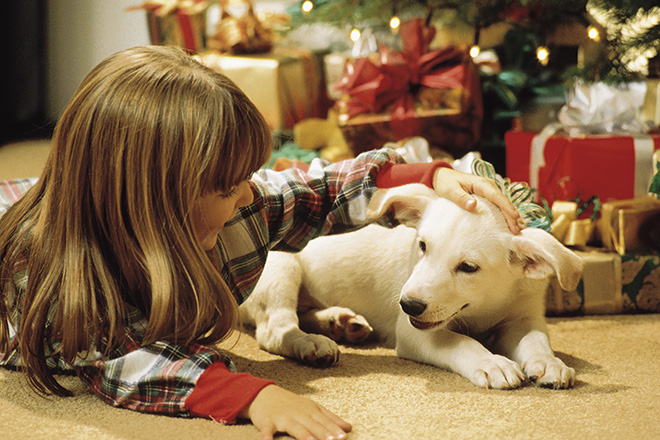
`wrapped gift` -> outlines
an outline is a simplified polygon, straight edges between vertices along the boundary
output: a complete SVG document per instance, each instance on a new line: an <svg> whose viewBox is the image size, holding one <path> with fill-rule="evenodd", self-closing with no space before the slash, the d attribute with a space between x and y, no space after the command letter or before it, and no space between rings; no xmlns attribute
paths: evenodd
<svg viewBox="0 0 660 440"><path fill-rule="evenodd" d="M599 229L603 246L622 255L629 253L652 250L652 245L640 239L640 232L644 223L654 216L660 214L660 200L650 196L641 198L612 201L603 204L601 208L601 218L599 222Z"/></svg>
<svg viewBox="0 0 660 440"><path fill-rule="evenodd" d="M578 195L585 197L597 196L603 202L613 199L627 199L646 196L654 173L653 158L654 150L660 149L660 136L642 134L618 135L612 134L586 135L575 137L559 134L547 136L547 132L538 133L510 131L505 134L506 150L506 174L511 180L527 182L531 187L537 190L537 200L545 199L550 202L574 198Z"/></svg>
<svg viewBox="0 0 660 440"><path fill-rule="evenodd" d="M262 53L270 51L273 45L273 40L270 30L266 28L256 16L254 12L254 7L251 0L219 0L220 16L214 32L209 38L209 47L223 52L237 54Z"/></svg>
<svg viewBox="0 0 660 440"><path fill-rule="evenodd" d="M348 63L346 73L335 86L342 91L342 97L336 104L338 111L338 122L347 142L355 154L371 149L382 147L385 143L415 136L425 137L432 146L443 148L458 156L472 149L478 139L482 117L481 96L478 74L467 51L453 47L428 52L428 44L433 34L432 28L426 28L421 20L410 20L401 24L400 31L403 50L399 54L384 48L374 57L360 58Z"/></svg>
<svg viewBox="0 0 660 440"><path fill-rule="evenodd" d="M206 11L209 5L209 0L149 0L140 5L128 9L132 10L141 9L146 10L151 43L157 45L175 45L183 48L192 53L202 50L206 45Z"/></svg>
<svg viewBox="0 0 660 440"><path fill-rule="evenodd" d="M224 74L236 83L246 94L261 112L272 129L292 129L295 123L311 117L325 118L327 112L323 82L319 67L310 51L300 49L275 47L272 52L238 56L209 51L198 55L197 59L206 65Z"/></svg>
<svg viewBox="0 0 660 440"><path fill-rule="evenodd" d="M585 264L582 278L575 291L566 291L561 288L556 278L552 277L546 298L546 314L551 316L634 313L660 313L660 255L654 254L645 255L637 254L620 255L616 253L595 251L576 252L583 260Z"/></svg>

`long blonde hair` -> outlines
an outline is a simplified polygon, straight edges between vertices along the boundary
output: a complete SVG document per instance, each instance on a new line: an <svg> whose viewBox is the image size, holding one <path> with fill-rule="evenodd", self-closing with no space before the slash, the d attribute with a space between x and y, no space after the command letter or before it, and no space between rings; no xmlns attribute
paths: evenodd
<svg viewBox="0 0 660 440"><path fill-rule="evenodd" d="M61 340L60 356L71 363L79 352L89 351L92 341L107 354L120 339L127 319L125 304L136 306L149 321L143 343L165 340L181 344L218 342L234 328L238 315L236 302L211 260L196 241L191 219L193 203L201 196L214 190L227 190L264 164L271 152L271 134L262 116L240 89L226 77L203 66L178 49L160 47L138 47L114 54L95 67L82 82L55 128L50 156L38 183L0 219L0 350L9 346L7 320L16 304L9 304L13 287L12 274L18 254L27 255L29 275L18 333L20 353L31 386L39 393L69 395L46 368L44 345L48 339ZM53 324L46 326L50 308L54 308Z"/></svg>

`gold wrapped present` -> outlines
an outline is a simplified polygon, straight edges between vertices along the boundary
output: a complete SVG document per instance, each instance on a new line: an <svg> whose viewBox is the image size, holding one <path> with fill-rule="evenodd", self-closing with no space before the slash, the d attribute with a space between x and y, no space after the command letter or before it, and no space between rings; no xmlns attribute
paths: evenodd
<svg viewBox="0 0 660 440"><path fill-rule="evenodd" d="M601 208L601 218L599 222L599 232L604 247L617 252L622 255L635 252L644 251L647 247L639 238L640 226L653 215L660 213L660 200L650 196L640 198L612 201L603 204Z"/></svg>
<svg viewBox="0 0 660 440"><path fill-rule="evenodd" d="M609 314L618 313L623 310L623 303L621 279L621 258L616 254L594 251L590 252L576 252L582 259L584 263L582 278L576 289L572 291L566 291L561 288L556 277L552 278L546 298L547 315L585 314Z"/></svg>
<svg viewBox="0 0 660 440"><path fill-rule="evenodd" d="M592 250L575 252L584 260L584 269L582 277L576 289L572 291L566 291L561 288L556 278L551 279L546 298L546 314L550 316L637 313L660 313L660 254L628 254L620 255L617 253Z"/></svg>
<svg viewBox="0 0 660 440"><path fill-rule="evenodd" d="M267 53L236 56L210 50L195 57L204 64L224 74L236 83L246 94L261 112L272 129L292 129L295 123L311 117L325 118L327 110L324 99L322 79L318 66L310 51L300 49L278 47Z"/></svg>

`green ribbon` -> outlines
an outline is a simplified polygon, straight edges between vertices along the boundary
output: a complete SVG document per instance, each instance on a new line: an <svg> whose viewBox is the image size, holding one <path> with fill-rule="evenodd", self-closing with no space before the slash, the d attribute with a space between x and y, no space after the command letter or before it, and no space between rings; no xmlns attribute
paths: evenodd
<svg viewBox="0 0 660 440"><path fill-rule="evenodd" d="M549 232L551 224L547 210L533 201L533 192L525 182L512 182L507 178L503 178L495 172L493 165L481 159L475 159L472 164L472 173L479 176L488 178L494 181L498 187L513 204L520 214L527 227L539 228Z"/></svg>

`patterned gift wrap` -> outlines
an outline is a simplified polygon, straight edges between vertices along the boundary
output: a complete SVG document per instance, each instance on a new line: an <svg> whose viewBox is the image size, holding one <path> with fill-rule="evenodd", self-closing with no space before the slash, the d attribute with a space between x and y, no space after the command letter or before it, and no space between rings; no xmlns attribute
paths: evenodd
<svg viewBox="0 0 660 440"><path fill-rule="evenodd" d="M622 256L612 252L602 252L596 251L578 252L586 264L583 276L576 290L566 291L561 288L556 278L552 278L546 297L546 315L551 316L560 316L635 313L660 313L660 255L627 254Z"/></svg>

